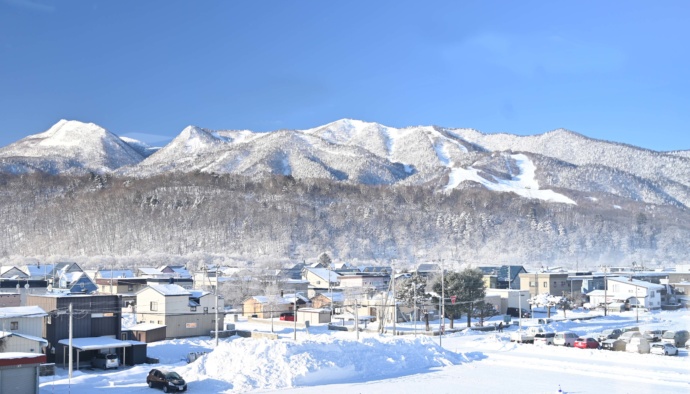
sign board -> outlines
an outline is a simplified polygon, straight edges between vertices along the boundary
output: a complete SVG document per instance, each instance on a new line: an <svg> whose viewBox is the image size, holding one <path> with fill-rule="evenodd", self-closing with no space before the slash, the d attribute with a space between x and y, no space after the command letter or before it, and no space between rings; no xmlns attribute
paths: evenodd
<svg viewBox="0 0 690 394"><path fill-rule="evenodd" d="M452 296L450 297L452 304L455 304L457 297L458 296Z"/></svg>

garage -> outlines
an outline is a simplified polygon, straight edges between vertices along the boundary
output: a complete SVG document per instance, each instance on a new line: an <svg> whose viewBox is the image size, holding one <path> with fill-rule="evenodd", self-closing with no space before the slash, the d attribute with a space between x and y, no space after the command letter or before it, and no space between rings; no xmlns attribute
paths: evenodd
<svg viewBox="0 0 690 394"><path fill-rule="evenodd" d="M0 353L0 394L37 394L39 391L39 370L40 364L46 362L46 356L38 354L9 352L10 353Z"/></svg>

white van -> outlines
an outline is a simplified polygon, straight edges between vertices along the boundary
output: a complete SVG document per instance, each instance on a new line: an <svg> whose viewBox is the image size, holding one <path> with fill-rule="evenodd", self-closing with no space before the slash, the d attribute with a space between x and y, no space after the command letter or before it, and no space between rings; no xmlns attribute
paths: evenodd
<svg viewBox="0 0 690 394"><path fill-rule="evenodd" d="M572 332L558 332L555 336L553 342L554 345L561 346L572 347L579 336Z"/></svg>
<svg viewBox="0 0 690 394"><path fill-rule="evenodd" d="M690 333L686 330L680 330L678 331L667 331L662 335L661 340L664 343L669 343L679 348L685 346L690 338Z"/></svg>

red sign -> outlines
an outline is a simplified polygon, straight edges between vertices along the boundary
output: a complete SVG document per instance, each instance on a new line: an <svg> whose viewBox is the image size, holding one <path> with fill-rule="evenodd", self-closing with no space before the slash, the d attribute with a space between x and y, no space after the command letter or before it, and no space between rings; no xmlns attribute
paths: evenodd
<svg viewBox="0 0 690 394"><path fill-rule="evenodd" d="M458 296L452 296L450 297L452 304L455 304L457 297Z"/></svg>

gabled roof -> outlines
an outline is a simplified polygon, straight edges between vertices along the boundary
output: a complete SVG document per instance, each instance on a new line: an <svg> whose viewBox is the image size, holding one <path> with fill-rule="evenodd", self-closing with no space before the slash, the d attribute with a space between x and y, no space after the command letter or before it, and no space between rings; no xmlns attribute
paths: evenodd
<svg viewBox="0 0 690 394"><path fill-rule="evenodd" d="M150 267L140 267L136 269L140 274L147 275L161 275L162 273L159 269Z"/></svg>
<svg viewBox="0 0 690 394"><path fill-rule="evenodd" d="M345 298L345 295L341 292L323 292L318 294L328 299L332 302L344 302Z"/></svg>
<svg viewBox="0 0 690 394"><path fill-rule="evenodd" d="M326 281L328 281L330 274L330 281L331 283L338 282L340 274L334 271L330 270L330 271L324 268L305 268L305 270L310 272L315 275Z"/></svg>
<svg viewBox="0 0 690 394"><path fill-rule="evenodd" d="M22 306L18 307L6 307L0 308L0 319L5 318L30 317L43 317L48 315L43 309L38 306Z"/></svg>
<svg viewBox="0 0 690 394"><path fill-rule="evenodd" d="M0 277L10 278L14 279L21 278L25 278L29 276L26 272L15 266L4 266L0 267Z"/></svg>
<svg viewBox="0 0 690 394"><path fill-rule="evenodd" d="M505 281L512 281L519 277L519 273L527 273L526 269L520 265L504 265L499 268L498 273L498 279Z"/></svg>
<svg viewBox="0 0 690 394"><path fill-rule="evenodd" d="M273 297L267 296L251 296L246 300L253 299L262 304L265 304L273 302L276 304L290 304L293 302L289 302L283 298L278 296Z"/></svg>
<svg viewBox="0 0 690 394"><path fill-rule="evenodd" d="M31 277L38 277L42 278L47 277L53 277L52 273L55 267L53 264L37 264L35 265L28 265L24 266L25 270L29 275Z"/></svg>
<svg viewBox="0 0 690 394"><path fill-rule="evenodd" d="M39 337L29 335L18 332L12 331L14 332L0 331L0 339L7 337L15 336L19 337L33 341L38 342L43 346L47 346L48 342L46 339Z"/></svg>
<svg viewBox="0 0 690 394"><path fill-rule="evenodd" d="M196 298L200 298L207 295L211 294L210 292L202 290L189 290L190 294L191 297Z"/></svg>
<svg viewBox="0 0 690 394"><path fill-rule="evenodd" d="M440 272L440 268L438 264L432 263L423 263L419 264L416 270L418 272Z"/></svg>

